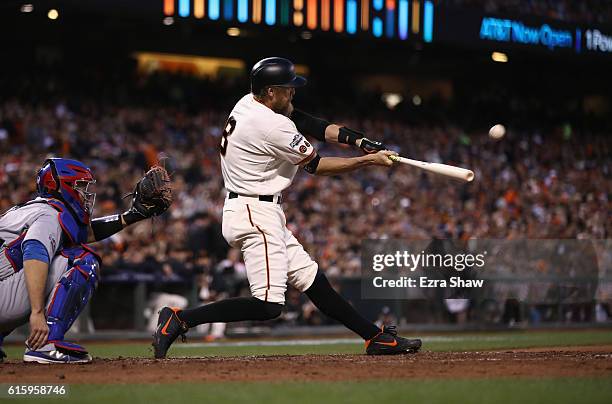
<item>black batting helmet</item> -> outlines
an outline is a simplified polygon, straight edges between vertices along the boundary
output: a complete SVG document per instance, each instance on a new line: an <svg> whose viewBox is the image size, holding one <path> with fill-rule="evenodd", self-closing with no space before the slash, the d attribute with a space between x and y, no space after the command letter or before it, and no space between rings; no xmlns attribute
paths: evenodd
<svg viewBox="0 0 612 404"><path fill-rule="evenodd" d="M251 93L258 94L264 88L268 86L295 87L300 87L306 85L306 78L295 74L295 68L293 63L287 59L279 57L270 57L261 60L254 65L251 71L250 77L251 83Z"/></svg>

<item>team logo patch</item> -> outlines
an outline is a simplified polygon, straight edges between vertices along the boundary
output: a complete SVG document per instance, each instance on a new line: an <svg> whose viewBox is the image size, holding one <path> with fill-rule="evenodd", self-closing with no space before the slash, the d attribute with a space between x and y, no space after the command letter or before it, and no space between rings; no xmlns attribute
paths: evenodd
<svg viewBox="0 0 612 404"><path fill-rule="evenodd" d="M290 144L290 147L294 148L301 143L304 138L301 134L297 134L295 135L294 135L293 139Z"/></svg>
<svg viewBox="0 0 612 404"><path fill-rule="evenodd" d="M307 147L305 145L301 145L299 148L300 153L305 153L307 151Z"/></svg>

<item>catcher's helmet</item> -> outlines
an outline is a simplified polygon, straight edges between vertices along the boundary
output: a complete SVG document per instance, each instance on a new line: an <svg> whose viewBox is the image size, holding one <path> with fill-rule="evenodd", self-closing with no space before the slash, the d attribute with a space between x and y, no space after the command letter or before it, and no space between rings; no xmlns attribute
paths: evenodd
<svg viewBox="0 0 612 404"><path fill-rule="evenodd" d="M88 224L90 221L96 194L87 190L89 185L95 183L91 170L81 162L75 160L60 158L50 158L45 161L42 167L38 172L36 180L38 195L44 198L54 198L63 201L76 216L79 221L84 224Z"/></svg>
<svg viewBox="0 0 612 404"><path fill-rule="evenodd" d="M251 83L251 92L255 94L259 93L262 89L268 86L295 87L300 87L306 85L306 78L295 74L295 68L293 63L287 59L279 57L270 57L261 60L254 65L251 71L250 77Z"/></svg>

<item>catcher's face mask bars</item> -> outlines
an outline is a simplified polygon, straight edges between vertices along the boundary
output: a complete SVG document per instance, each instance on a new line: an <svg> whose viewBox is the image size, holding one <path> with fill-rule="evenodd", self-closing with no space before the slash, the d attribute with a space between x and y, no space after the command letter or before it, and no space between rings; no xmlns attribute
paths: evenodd
<svg viewBox="0 0 612 404"><path fill-rule="evenodd" d="M83 202L84 210L90 215L92 215L96 197L96 193L88 191L90 185L96 184L95 180L90 181L84 180L79 180L75 182L73 188L80 196Z"/></svg>

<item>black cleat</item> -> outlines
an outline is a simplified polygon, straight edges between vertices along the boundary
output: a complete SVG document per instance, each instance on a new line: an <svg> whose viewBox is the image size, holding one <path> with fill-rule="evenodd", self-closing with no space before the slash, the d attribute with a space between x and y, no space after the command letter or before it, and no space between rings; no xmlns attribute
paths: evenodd
<svg viewBox="0 0 612 404"><path fill-rule="evenodd" d="M422 342L420 339L409 339L397 336L396 326L383 327L381 332L365 343L366 351L367 355L389 355L415 353L421 348Z"/></svg>
<svg viewBox="0 0 612 404"><path fill-rule="evenodd" d="M186 340L185 334L188 330L188 327L184 321L180 320L177 314L181 310L177 308L164 307L159 311L158 326L153 336L154 357L157 359L161 359L166 357L167 352L171 345L180 334L183 342Z"/></svg>
<svg viewBox="0 0 612 404"><path fill-rule="evenodd" d="M1 347L0 348L0 363L2 363L5 357L6 358L7 356L4 351L3 351Z"/></svg>

